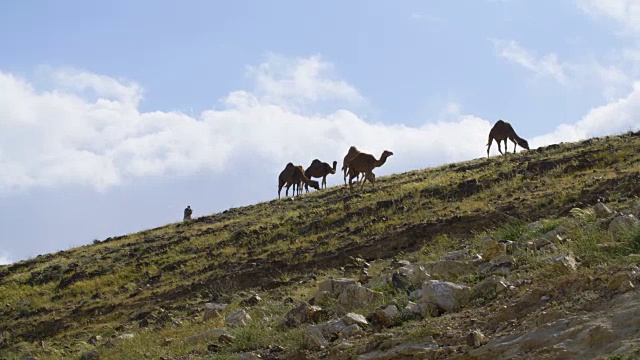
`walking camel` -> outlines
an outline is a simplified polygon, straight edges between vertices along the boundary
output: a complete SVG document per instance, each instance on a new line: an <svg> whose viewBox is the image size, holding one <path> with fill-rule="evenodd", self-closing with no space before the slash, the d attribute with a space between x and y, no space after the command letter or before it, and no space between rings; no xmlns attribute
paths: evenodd
<svg viewBox="0 0 640 360"><path fill-rule="evenodd" d="M278 198L280 199L281 190L286 184L286 190L285 195L288 196L288 190L294 184L293 195L295 195L296 186L298 186L302 182L316 189L319 189L319 185L317 181L313 180L309 180L304 174L304 172L301 166L294 166L293 163L288 163L283 171L280 173L278 181Z"/></svg>
<svg viewBox="0 0 640 360"><path fill-rule="evenodd" d="M490 131L488 139L487 150L487 155L489 158L489 152L493 140L497 141L499 153L503 154L501 147L501 141L504 141L505 149L504 155L508 154L507 143L507 139L511 140L514 144L514 154L516 151L516 145L519 145L523 148L529 150L528 141L518 136L511 125L511 124L502 120L498 120Z"/></svg>
<svg viewBox="0 0 640 360"><path fill-rule="evenodd" d="M386 161L389 156L393 155L393 152L385 150L383 152L378 160L371 154L361 153L355 156L350 162L348 166L349 168L349 183L350 191L352 188L352 180L360 173L364 173L364 178L361 184L362 188L367 179L375 186L375 176L373 173L374 168L382 166Z"/></svg>
<svg viewBox="0 0 640 360"><path fill-rule="evenodd" d="M347 173L349 168L349 164L355 156L356 156L361 153L355 146L351 146L348 151L343 160L343 163L342 170L344 174L344 182L346 186Z"/></svg>
<svg viewBox="0 0 640 360"><path fill-rule="evenodd" d="M326 179L327 175L331 174L335 174L337 165L337 161L333 161L333 168L327 162L322 162L318 159L314 159L309 167L305 170L305 174L309 179L322 177L321 188L326 188ZM305 190L308 191L308 187L305 183Z"/></svg>

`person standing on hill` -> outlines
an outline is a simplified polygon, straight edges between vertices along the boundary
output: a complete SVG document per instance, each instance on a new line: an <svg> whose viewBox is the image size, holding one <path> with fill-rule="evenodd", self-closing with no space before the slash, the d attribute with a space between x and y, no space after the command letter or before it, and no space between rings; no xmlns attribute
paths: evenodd
<svg viewBox="0 0 640 360"><path fill-rule="evenodd" d="M193 211L192 210L188 205L184 210L184 216L183 221L191 220L191 216Z"/></svg>

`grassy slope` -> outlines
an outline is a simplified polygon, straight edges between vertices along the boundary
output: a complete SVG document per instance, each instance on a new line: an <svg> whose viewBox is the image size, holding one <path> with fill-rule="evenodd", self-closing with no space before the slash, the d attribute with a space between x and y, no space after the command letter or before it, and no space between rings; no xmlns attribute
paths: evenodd
<svg viewBox="0 0 640 360"><path fill-rule="evenodd" d="M146 348L138 341L156 343L164 337L186 336L211 327L197 318L204 302L235 302L238 291L259 288L274 294L307 297L311 290L297 285L308 280L311 274L322 276L347 263L350 256L361 256L369 260L412 254L431 246L457 249L469 245L474 234L512 224L516 218L525 222L566 216L572 207L592 204L599 200L624 203L640 193L640 134L636 133L553 146L503 157L498 156L378 178L375 189L368 187L351 193L342 186L302 196L294 201L288 199L271 201L199 218L187 224L178 223L129 235L112 238L93 244L0 267L0 353L9 358L21 358L25 352L35 352L41 358L59 358L62 353L73 353L87 348L85 341L92 335L108 336L129 332L138 334L135 348ZM137 322L148 317L179 323L180 327L168 326L161 331L144 331ZM170 345L159 353L197 353L193 345ZM260 340L239 333L240 342L231 350L256 347ZM288 343L299 341L298 334L274 332L270 340ZM284 305L275 301L269 311ZM45 350L37 348L40 341L45 341ZM157 351L148 349L147 355L158 355Z"/></svg>

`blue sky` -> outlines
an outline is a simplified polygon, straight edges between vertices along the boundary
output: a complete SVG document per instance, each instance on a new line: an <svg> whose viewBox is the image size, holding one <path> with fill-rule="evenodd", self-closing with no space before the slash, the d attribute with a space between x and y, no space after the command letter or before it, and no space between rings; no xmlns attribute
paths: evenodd
<svg viewBox="0 0 640 360"><path fill-rule="evenodd" d="M350 144L377 155L387 148L396 154L376 174L382 175L484 156L487 132L497 119L506 119L533 147L638 129L640 50L640 2L628 0L527 1L521 0L451 1L327 1L313 4L294 1L120 1L23 1L0 4L0 262L9 262L179 220L183 208L189 203L197 216L275 198L277 174L289 160L307 166L313 158L340 162ZM343 180L334 175L328 183L335 186Z"/></svg>

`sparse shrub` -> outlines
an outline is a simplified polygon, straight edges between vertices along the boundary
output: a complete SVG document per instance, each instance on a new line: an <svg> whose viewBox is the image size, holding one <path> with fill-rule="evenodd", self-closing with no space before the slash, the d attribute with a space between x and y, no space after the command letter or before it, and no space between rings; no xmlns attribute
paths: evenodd
<svg viewBox="0 0 640 360"><path fill-rule="evenodd" d="M512 217L509 221L498 228L494 231L494 235L497 239L501 240L505 240L517 242L527 231L527 224L523 221Z"/></svg>

